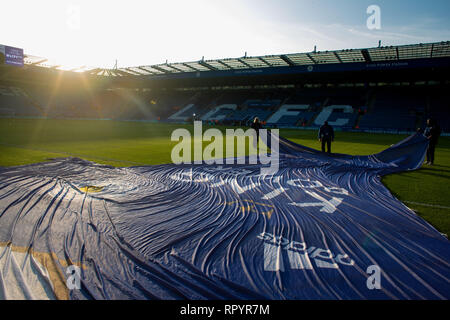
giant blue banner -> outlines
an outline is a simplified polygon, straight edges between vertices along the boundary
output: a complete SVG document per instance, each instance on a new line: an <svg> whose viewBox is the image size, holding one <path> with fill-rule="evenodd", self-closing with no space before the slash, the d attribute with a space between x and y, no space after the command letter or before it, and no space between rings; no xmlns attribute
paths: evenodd
<svg viewBox="0 0 450 320"><path fill-rule="evenodd" d="M270 299L450 299L450 243L446 238L391 194L379 181L382 175L417 169L421 166L428 142L422 135L416 134L378 154L369 156L327 155L280 138L279 171L274 175L261 176L259 165L168 165L115 168L74 158L56 159L44 163L0 169L0 298L9 299Z"/></svg>

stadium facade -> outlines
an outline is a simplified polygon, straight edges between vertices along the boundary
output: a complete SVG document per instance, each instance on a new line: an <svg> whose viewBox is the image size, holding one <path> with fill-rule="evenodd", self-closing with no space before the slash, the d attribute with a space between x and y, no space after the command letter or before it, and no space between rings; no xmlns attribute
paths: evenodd
<svg viewBox="0 0 450 320"><path fill-rule="evenodd" d="M427 118L432 117L438 119L444 132L450 133L450 98L449 93L450 41L436 43L357 49L210 60L113 69L91 68L64 70L60 66L49 64L46 59L24 54L24 67L5 64L0 67L0 117L30 117L75 118L184 122L194 118L213 123L245 125L257 115L268 127L315 128L327 120L339 130L395 132L412 132L423 127Z"/></svg>

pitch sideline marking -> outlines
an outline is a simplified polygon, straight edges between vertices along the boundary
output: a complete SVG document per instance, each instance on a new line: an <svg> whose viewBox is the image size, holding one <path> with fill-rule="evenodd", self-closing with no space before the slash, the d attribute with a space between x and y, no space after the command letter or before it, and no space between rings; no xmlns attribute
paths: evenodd
<svg viewBox="0 0 450 320"><path fill-rule="evenodd" d="M434 205L423 203L416 202L410 201L403 201L403 202L415 205L423 206L426 207L437 208L450 210L450 207L438 205Z"/></svg>

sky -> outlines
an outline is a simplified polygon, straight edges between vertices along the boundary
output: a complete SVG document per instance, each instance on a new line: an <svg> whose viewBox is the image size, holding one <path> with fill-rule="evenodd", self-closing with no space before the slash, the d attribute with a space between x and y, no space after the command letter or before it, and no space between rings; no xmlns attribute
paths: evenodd
<svg viewBox="0 0 450 320"><path fill-rule="evenodd" d="M380 39L383 45L398 45L446 41L450 40L450 0L417 1L413 0L280 0L122 0L2 0L0 16L0 44L23 48L26 54L48 58L51 62L70 67L88 66L92 67L113 68L117 61L118 68L168 63L216 59L249 56L310 52L317 46L317 51L376 47ZM378 6L379 11L367 11L372 4Z"/></svg>

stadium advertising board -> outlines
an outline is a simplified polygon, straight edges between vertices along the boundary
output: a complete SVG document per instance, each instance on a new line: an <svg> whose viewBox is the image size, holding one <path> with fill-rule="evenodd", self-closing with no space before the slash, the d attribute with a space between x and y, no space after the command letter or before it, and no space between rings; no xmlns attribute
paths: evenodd
<svg viewBox="0 0 450 320"><path fill-rule="evenodd" d="M0 45L0 65L3 65L5 61L5 47L2 45Z"/></svg>
<svg viewBox="0 0 450 320"><path fill-rule="evenodd" d="M25 65L24 64L24 60L23 49L8 46L0 45L0 56L2 56L2 61L4 56L4 63L8 65L21 66Z"/></svg>

